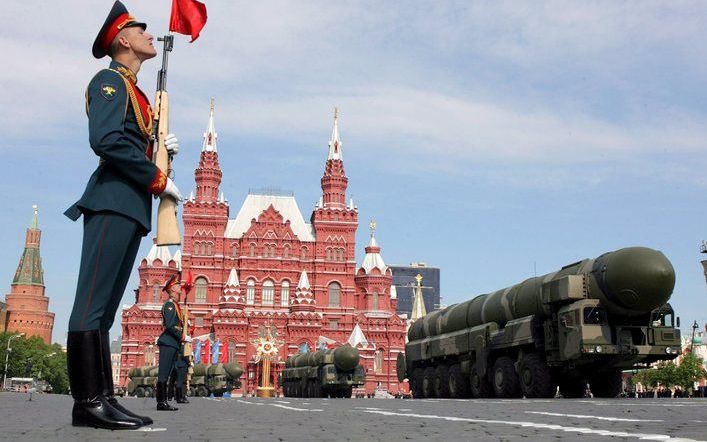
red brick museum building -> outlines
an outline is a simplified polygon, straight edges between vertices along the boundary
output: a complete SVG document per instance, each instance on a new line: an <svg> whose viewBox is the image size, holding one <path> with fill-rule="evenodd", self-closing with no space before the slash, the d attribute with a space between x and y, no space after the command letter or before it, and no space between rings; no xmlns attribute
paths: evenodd
<svg viewBox="0 0 707 442"><path fill-rule="evenodd" d="M280 345L271 363L271 384L275 385L287 357L298 352L350 343L358 348L366 371L366 392L371 393L377 388L394 393L404 389L398 382L395 370L396 355L404 350L406 321L395 313L397 302L390 269L385 264L375 237L375 224L371 222L371 235L360 266L356 264L355 236L358 226L358 208L346 195L348 180L345 171L336 115L321 183L322 194L307 223L293 195L281 192L249 192L234 218L220 187L222 179L212 105L199 162L195 171L196 188L183 205L183 249L174 251L154 245L139 265L139 284L134 305L122 309L121 385L127 384L127 370L155 362L157 349L155 342L162 330L160 308L166 297L161 288L168 278L180 269L193 275L194 287L188 295L189 314L194 328L193 337L209 348L220 345L219 362L239 362L245 371L242 379L244 393L255 393L259 370L254 342L266 329Z"/></svg>

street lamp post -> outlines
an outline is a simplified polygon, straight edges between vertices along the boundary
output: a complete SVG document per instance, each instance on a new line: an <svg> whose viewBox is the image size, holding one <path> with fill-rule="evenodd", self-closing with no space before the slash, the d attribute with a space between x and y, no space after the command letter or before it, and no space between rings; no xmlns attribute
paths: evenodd
<svg viewBox="0 0 707 442"><path fill-rule="evenodd" d="M23 336L26 334L24 333L20 333L9 337L7 342L6 353L5 363L2 388L4 389L6 385L7 371L8 364L9 358L9 354L11 350L10 345L12 339Z"/></svg>
<svg viewBox="0 0 707 442"><path fill-rule="evenodd" d="M695 320L692 326L692 338L690 348L690 353L693 353L694 355L694 344L696 329L700 327L699 326L696 320Z"/></svg>

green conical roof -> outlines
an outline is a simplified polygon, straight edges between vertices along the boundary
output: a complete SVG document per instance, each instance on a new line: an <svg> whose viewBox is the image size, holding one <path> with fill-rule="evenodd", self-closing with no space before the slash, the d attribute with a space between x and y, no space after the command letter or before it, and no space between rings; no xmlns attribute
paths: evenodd
<svg viewBox="0 0 707 442"><path fill-rule="evenodd" d="M35 285L44 286L43 279L43 271L39 247L41 235L41 232L38 227L38 210L36 205L33 206L34 214L27 231L25 248L21 258L11 285Z"/></svg>

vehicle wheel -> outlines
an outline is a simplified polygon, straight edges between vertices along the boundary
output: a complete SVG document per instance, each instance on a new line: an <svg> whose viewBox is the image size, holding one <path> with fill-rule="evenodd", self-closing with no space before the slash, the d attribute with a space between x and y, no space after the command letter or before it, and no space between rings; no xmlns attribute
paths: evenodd
<svg viewBox="0 0 707 442"><path fill-rule="evenodd" d="M136 398L137 397L141 398L145 397L145 389L142 387L138 387L135 391Z"/></svg>
<svg viewBox="0 0 707 442"><path fill-rule="evenodd" d="M462 375L460 364L454 364L449 368L448 383L449 396L452 398L464 398L469 397L470 394L469 381L466 376Z"/></svg>
<svg viewBox="0 0 707 442"><path fill-rule="evenodd" d="M448 368L444 365L440 365L435 369L434 385L433 383L435 396L439 398L449 398L449 375Z"/></svg>
<svg viewBox="0 0 707 442"><path fill-rule="evenodd" d="M154 389L151 387L146 387L144 393L145 397L152 398L154 397Z"/></svg>
<svg viewBox="0 0 707 442"><path fill-rule="evenodd" d="M498 358L494 364L492 375L492 384L495 396L501 398L514 398L519 397L520 390L519 387L519 380L515 370L513 360L509 357L504 356Z"/></svg>
<svg viewBox="0 0 707 442"><path fill-rule="evenodd" d="M413 395L413 398L418 399L424 397L422 387L423 385L424 369L419 367L413 370L412 378L410 379L411 387L411 391Z"/></svg>
<svg viewBox="0 0 707 442"><path fill-rule="evenodd" d="M342 398L351 398L352 394L352 386L342 387Z"/></svg>
<svg viewBox="0 0 707 442"><path fill-rule="evenodd" d="M521 363L519 376L521 393L527 398L550 398L554 397L556 390L556 386L552 381L551 373L546 363L542 360L538 354L532 353L524 356Z"/></svg>
<svg viewBox="0 0 707 442"><path fill-rule="evenodd" d="M422 393L425 398L431 398L435 397L434 387L435 371L434 367L427 367L424 371L422 386Z"/></svg>
<svg viewBox="0 0 707 442"><path fill-rule="evenodd" d="M209 393L208 389L207 388L203 386L199 386L196 390L196 395L199 397L208 397Z"/></svg>
<svg viewBox="0 0 707 442"><path fill-rule="evenodd" d="M187 395L190 397L194 397L195 395L195 388L190 386L187 392Z"/></svg>
<svg viewBox="0 0 707 442"><path fill-rule="evenodd" d="M306 398L308 397L308 379L306 378L302 378L300 383L299 390L299 397Z"/></svg>
<svg viewBox="0 0 707 442"><path fill-rule="evenodd" d="M480 376L475 365L471 368L470 379L470 389L471 397L476 398L488 398L492 396L492 389L490 384L488 381L486 376Z"/></svg>
<svg viewBox="0 0 707 442"><path fill-rule="evenodd" d="M564 398L580 398L584 397L586 390L586 382L582 376L575 376L567 374L564 374L559 381L560 392Z"/></svg>
<svg viewBox="0 0 707 442"><path fill-rule="evenodd" d="M598 373L590 378L590 389L594 397L605 398L615 398L621 393L622 387L622 374L621 370L610 370L608 371Z"/></svg>

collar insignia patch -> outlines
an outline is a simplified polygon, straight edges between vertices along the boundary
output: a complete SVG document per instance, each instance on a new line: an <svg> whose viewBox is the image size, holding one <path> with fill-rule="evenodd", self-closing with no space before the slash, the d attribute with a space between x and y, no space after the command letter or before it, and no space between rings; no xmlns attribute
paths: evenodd
<svg viewBox="0 0 707 442"><path fill-rule="evenodd" d="M111 84L101 84L101 95L107 100L112 100L115 98L116 94L117 91L115 86Z"/></svg>

